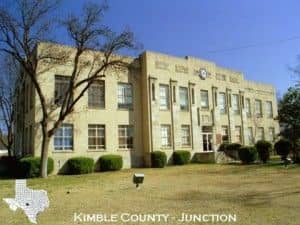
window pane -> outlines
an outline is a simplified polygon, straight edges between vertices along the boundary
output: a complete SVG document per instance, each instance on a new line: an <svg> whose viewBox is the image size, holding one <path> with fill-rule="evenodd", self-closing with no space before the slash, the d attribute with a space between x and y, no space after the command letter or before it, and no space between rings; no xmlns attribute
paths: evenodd
<svg viewBox="0 0 300 225"><path fill-rule="evenodd" d="M160 85L160 109L169 109L169 87L166 85Z"/></svg>
<svg viewBox="0 0 300 225"><path fill-rule="evenodd" d="M208 91L202 90L201 91L201 107L203 108L207 108L209 107L208 96Z"/></svg>
<svg viewBox="0 0 300 225"><path fill-rule="evenodd" d="M188 105L189 107L188 100L188 89L184 87L180 87L179 91L180 97L180 109L183 110L188 110Z"/></svg>
<svg viewBox="0 0 300 225"><path fill-rule="evenodd" d="M121 108L132 108L132 85L130 84L119 83L118 85L118 89L117 93L118 97L118 107Z"/></svg>

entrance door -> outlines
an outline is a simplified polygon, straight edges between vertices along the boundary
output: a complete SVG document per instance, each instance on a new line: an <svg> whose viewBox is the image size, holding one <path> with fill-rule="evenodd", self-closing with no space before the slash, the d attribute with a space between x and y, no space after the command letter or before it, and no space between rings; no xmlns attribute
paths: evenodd
<svg viewBox="0 0 300 225"><path fill-rule="evenodd" d="M203 151L213 151L212 142L212 133L202 133L203 143Z"/></svg>

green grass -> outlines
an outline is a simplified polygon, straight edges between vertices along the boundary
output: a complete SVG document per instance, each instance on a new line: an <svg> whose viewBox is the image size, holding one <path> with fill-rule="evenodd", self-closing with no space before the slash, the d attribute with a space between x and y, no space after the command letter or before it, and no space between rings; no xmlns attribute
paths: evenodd
<svg viewBox="0 0 300 225"><path fill-rule="evenodd" d="M133 169L116 172L97 173L77 176L52 176L46 179L32 179L27 182L29 187L35 189L45 189L50 199L50 208L38 216L38 224L53 224L66 225L73 224L73 213L77 212L92 213L120 213L124 212L135 213L168 213L174 216L179 216L182 212L199 214L210 213L229 213L238 215L236 224L246 225L259 224L271 225L276 224L300 224L299 214L300 210L300 166L290 165L286 168L274 160L268 165L250 165L246 166L238 165L194 164L186 166L170 167L162 169ZM19 209L15 212L10 211L6 203L0 200L0 224L30 224L23 212ZM0 199L14 196L14 180L0 180ZM132 183L132 176L134 172L145 173L145 182L138 191ZM180 224L171 220L169 224ZM119 222L110 224L123 224ZM155 224L153 223L139 223L143 224Z"/></svg>

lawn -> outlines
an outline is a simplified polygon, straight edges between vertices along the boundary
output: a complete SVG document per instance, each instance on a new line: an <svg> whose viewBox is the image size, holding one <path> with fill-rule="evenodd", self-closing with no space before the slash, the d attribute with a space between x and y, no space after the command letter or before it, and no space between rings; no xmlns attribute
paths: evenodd
<svg viewBox="0 0 300 225"><path fill-rule="evenodd" d="M50 208L38 216L38 224L56 224L60 225L79 224L92 224L86 223L73 222L73 213L103 213L107 214L136 213L166 213L179 219L182 212L193 214L236 214L237 222L233 223L242 225L253 224L263 224L267 225L278 224L300 224L299 214L300 210L300 167L291 165L287 168L277 164L244 166L240 165L197 164L193 165L168 167L163 169L136 169L124 170L119 172L97 173L81 176L52 176L46 179L33 179L26 181L29 187L35 189L43 189L47 191L50 201ZM16 212L10 211L6 202L0 200L0 224L30 224L24 214L19 208ZM0 180L0 199L14 196L14 180ZM136 172L145 174L145 183L138 191L132 183L132 175ZM174 219L162 224L183 224ZM97 224L125 224L120 221L115 223L102 222ZM126 223L129 224L155 224L151 222L147 223Z"/></svg>

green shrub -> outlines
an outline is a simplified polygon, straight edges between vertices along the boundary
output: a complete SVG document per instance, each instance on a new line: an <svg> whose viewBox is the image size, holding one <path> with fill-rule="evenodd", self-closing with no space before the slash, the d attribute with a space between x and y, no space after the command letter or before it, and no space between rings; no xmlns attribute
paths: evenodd
<svg viewBox="0 0 300 225"><path fill-rule="evenodd" d="M112 154L108 155L104 155L99 158L100 170L101 171L113 171L120 170L123 166L123 161L122 156L118 155L115 155Z"/></svg>
<svg viewBox="0 0 300 225"><path fill-rule="evenodd" d="M181 165L188 164L190 160L191 156L191 153L189 151L181 150L177 150L179 151L174 151L173 156L173 161L175 165Z"/></svg>
<svg viewBox="0 0 300 225"><path fill-rule="evenodd" d="M83 174L92 173L94 170L94 161L92 158L86 157L73 157L75 158L70 158L67 162L68 170L68 174Z"/></svg>
<svg viewBox="0 0 300 225"><path fill-rule="evenodd" d="M289 140L285 139L281 139L275 143L274 147L278 155L280 155L283 160L285 160L290 152L292 148L292 144Z"/></svg>
<svg viewBox="0 0 300 225"><path fill-rule="evenodd" d="M264 140L260 140L256 142L255 146L259 157L262 162L265 163L269 160L270 156L270 153L272 149L272 144L269 142Z"/></svg>
<svg viewBox="0 0 300 225"><path fill-rule="evenodd" d="M153 151L155 152L151 152L151 166L154 168L162 168L166 166L167 160L167 156L165 152L161 151Z"/></svg>
<svg viewBox="0 0 300 225"><path fill-rule="evenodd" d="M25 157L21 159L19 163L20 169L20 176L23 177L28 178L32 178L39 177L40 175L40 162L41 158L39 157ZM52 158L48 157L47 170L47 174L49 174L53 172L54 164L54 162Z"/></svg>
<svg viewBox="0 0 300 225"><path fill-rule="evenodd" d="M238 143L232 143L228 144L225 150L225 154L231 158L235 160L239 160L239 153L238 155L239 150L242 145Z"/></svg>
<svg viewBox="0 0 300 225"><path fill-rule="evenodd" d="M256 147L248 146L243 146L239 148L238 155L240 160L245 164L249 164L255 161L257 156L257 152L255 148Z"/></svg>
<svg viewBox="0 0 300 225"><path fill-rule="evenodd" d="M228 142L224 142L219 146L218 151L219 152L225 152L227 147L229 143Z"/></svg>

